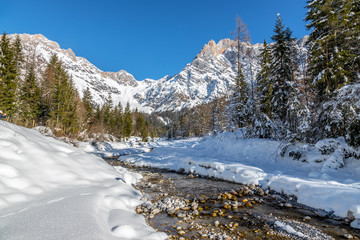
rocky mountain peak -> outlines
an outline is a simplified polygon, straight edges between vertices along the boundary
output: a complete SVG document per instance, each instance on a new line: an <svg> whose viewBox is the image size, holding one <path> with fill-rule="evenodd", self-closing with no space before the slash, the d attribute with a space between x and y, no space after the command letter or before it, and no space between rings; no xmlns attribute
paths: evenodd
<svg viewBox="0 0 360 240"><path fill-rule="evenodd" d="M135 87L138 86L138 82L134 77L133 75L129 73L124 70L121 70L117 72L104 72L104 75L112 79L122 85Z"/></svg>
<svg viewBox="0 0 360 240"><path fill-rule="evenodd" d="M206 43L198 55L202 57L211 55L212 56L217 56L220 54L221 54L227 49L235 45L235 42L229 39L221 39L217 44L214 40L210 40L207 44Z"/></svg>

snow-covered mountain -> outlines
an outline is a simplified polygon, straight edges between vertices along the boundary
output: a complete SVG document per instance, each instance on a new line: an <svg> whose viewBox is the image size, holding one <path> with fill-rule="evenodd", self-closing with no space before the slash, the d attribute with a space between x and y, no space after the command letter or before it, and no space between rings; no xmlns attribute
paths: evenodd
<svg viewBox="0 0 360 240"><path fill-rule="evenodd" d="M185 107L192 107L212 100L218 97L226 96L231 93L231 88L235 83L236 69L235 64L236 53L235 42L229 39L223 39L216 44L212 39L204 46L191 63L187 64L181 72L172 77L166 76L158 80L147 79L142 81L138 81L129 73L123 70L116 72L103 72L94 65L84 58L76 56L71 49L61 49L58 43L50 40L40 34L33 35L25 34L19 34L23 44L24 54L28 62L35 62L37 72L41 74L45 70L46 66L49 61L52 54L56 53L63 64L68 73L72 78L75 86L81 97L84 90L88 87L90 88L94 101L99 104L103 103L108 94L111 94L114 104L121 102L123 107L128 101L132 108L137 108L142 111L146 112L159 111L168 111L178 110ZM259 63L258 54L263 44L258 44L252 45L248 43L242 43L241 48L241 55L243 71L248 81L254 79L259 69ZM304 40L299 40L299 48L303 48ZM25 66L21 73L25 75ZM11 38L16 35L10 35Z"/></svg>

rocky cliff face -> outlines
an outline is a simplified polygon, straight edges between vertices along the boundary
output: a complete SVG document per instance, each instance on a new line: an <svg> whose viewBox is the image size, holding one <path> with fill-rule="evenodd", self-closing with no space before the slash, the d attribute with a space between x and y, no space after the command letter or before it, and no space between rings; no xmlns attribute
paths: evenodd
<svg viewBox="0 0 360 240"><path fill-rule="evenodd" d="M223 39L217 44L212 40L205 45L191 63L187 64L181 72L172 77L166 76L158 80L147 79L143 81L138 81L129 73L123 70L116 72L103 72L84 58L76 56L71 49L61 49L58 43L49 40L44 36L39 34L35 35L21 34L20 37L23 43L24 53L27 62L34 62L40 77L50 59L51 55L56 53L63 64L68 73L72 78L75 86L81 96L84 90L89 87L95 102L100 105L110 93L115 104L121 102L123 107L128 101L133 109L136 107L140 110L146 112L159 111L168 111L178 110L185 107L192 107L202 103L208 102L216 98L230 94L236 74L235 60L236 56L235 42L229 39ZM261 48L261 44L252 45L247 43L242 43L241 48L241 62L245 76L248 81L254 80L256 75L259 70L259 62L258 55ZM303 48L303 42L299 41L299 48ZM26 71L26 65L21 72L23 76Z"/></svg>

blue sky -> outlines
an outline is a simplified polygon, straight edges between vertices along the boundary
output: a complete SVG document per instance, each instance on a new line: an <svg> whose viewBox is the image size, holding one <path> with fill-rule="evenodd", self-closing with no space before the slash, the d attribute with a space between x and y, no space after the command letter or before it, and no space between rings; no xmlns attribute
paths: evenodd
<svg viewBox="0 0 360 240"><path fill-rule="evenodd" d="M307 34L304 23L306 0L224 0L220 1L206 0L62 0L6 0L1 2L0 15L0 31L10 33L26 33L33 34L40 33L50 39L59 43L62 48L71 48L77 56L85 57L103 71L114 71L125 70L132 74L139 80L146 78L158 79L166 75L173 75L177 73L189 63L207 42L212 39L217 42L224 38L231 38L231 33L235 27L236 14L240 16L247 25L253 43L263 42L264 38L269 42L272 35L277 13L281 13L285 25L291 28L294 37L300 38Z"/></svg>

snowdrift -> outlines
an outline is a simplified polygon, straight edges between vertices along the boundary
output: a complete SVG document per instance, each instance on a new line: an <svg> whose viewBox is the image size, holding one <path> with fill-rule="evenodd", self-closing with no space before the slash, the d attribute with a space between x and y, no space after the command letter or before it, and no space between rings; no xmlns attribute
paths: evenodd
<svg viewBox="0 0 360 240"><path fill-rule="evenodd" d="M120 167L116 170L107 164L100 158L49 137L45 137L33 130L23 128L0 120L0 239L8 240L15 239L166 239L166 234L158 233L146 224L142 216L135 213L134 207L140 203L141 194L130 186L142 176L132 173Z"/></svg>

